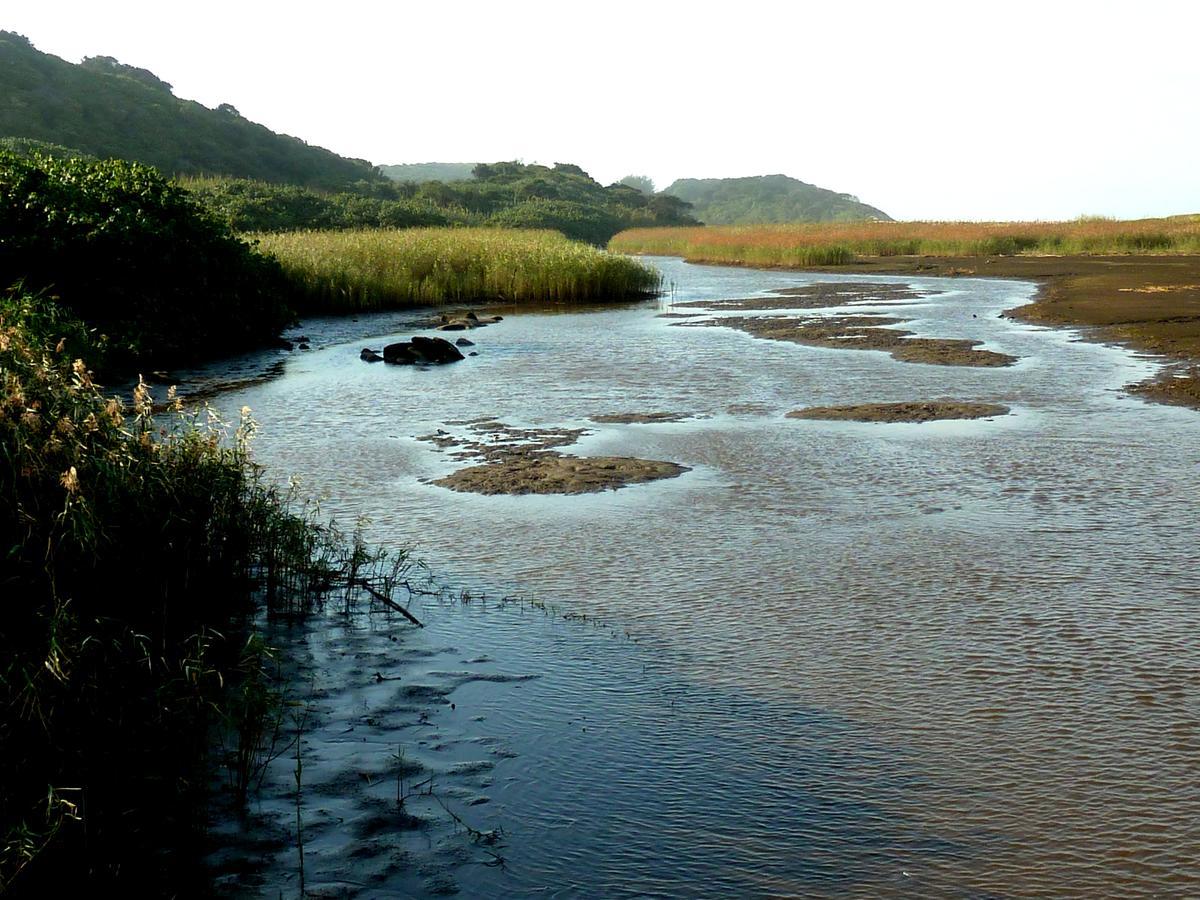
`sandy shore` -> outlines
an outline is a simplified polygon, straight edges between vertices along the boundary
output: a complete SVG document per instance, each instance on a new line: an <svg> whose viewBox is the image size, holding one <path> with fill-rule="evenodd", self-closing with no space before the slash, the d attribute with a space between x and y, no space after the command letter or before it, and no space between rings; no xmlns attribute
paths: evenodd
<svg viewBox="0 0 1200 900"><path fill-rule="evenodd" d="M848 265L808 269L821 272L1015 278L1038 282L1043 286L1033 302L1008 312L1011 316L1039 324L1083 328L1090 338L1168 357L1174 362L1154 381L1130 386L1130 391L1157 401L1200 408L1200 256L1129 256L901 257L862 258Z"/></svg>

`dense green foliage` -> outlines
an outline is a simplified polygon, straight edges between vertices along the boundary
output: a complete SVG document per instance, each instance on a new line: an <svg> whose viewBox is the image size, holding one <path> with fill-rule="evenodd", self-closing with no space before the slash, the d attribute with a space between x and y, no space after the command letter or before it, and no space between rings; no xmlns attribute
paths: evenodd
<svg viewBox="0 0 1200 900"><path fill-rule="evenodd" d="M358 184L354 193L325 194L296 187L227 179L190 179L183 183L204 205L236 231L263 231L456 225L494 225L502 227L558 230L569 238L600 245L625 227L694 224L685 202L666 195L649 196L627 185L602 186L576 166L561 163L551 167L504 162L476 165L470 181L378 184Z"/></svg>
<svg viewBox="0 0 1200 900"><path fill-rule="evenodd" d="M470 179L476 163L445 163L431 162L425 163L382 165L378 167L380 172L387 177L399 182L456 181Z"/></svg>
<svg viewBox="0 0 1200 900"><path fill-rule="evenodd" d="M660 277L655 270L631 259L568 240L553 231L504 230L493 228L460 228L287 233L260 236L262 249L275 255L311 310L344 312L426 304L499 299L512 302L549 303L581 303L651 296L659 289Z"/></svg>
<svg viewBox="0 0 1200 900"><path fill-rule="evenodd" d="M347 159L293 137L281 135L242 117L233 106L223 104L215 110L174 96L169 85L143 69L123 65L108 57L94 57L76 65L37 50L21 35L0 31L0 136L28 138L69 147L97 157L114 157L143 162L171 174L211 173L331 189L343 188L361 180L383 180L368 161Z"/></svg>
<svg viewBox="0 0 1200 900"><path fill-rule="evenodd" d="M258 254L198 206L187 193L144 165L113 160L102 162L0 151L0 290L21 281L27 289L48 290L85 322L108 336L108 365L120 368L139 360L146 362L192 360L254 345L272 337L292 316L282 301L283 279L276 263Z"/></svg>
<svg viewBox="0 0 1200 900"><path fill-rule="evenodd" d="M890 221L890 217L880 210L862 203L855 197L814 186L784 175L720 179L679 179L662 192L691 203L697 218L709 225L875 220Z"/></svg>
<svg viewBox="0 0 1200 900"><path fill-rule="evenodd" d="M334 229L426 227L468 223L476 218L465 210L437 204L402 187L376 186L371 195L358 192L324 193L301 187L240 179L196 178L179 182L197 201L231 229L240 232L271 232L295 230L302 228L324 230Z"/></svg>

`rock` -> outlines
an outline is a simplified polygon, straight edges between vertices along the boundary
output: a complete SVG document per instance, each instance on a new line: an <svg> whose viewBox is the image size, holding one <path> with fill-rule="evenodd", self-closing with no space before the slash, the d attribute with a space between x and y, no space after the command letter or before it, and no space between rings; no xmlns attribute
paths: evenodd
<svg viewBox="0 0 1200 900"><path fill-rule="evenodd" d="M474 342L473 342L463 336L462 338L458 338L455 342L456 346L462 347L466 347L475 346Z"/></svg>
<svg viewBox="0 0 1200 900"><path fill-rule="evenodd" d="M301 343L297 346L299 350L309 350L311 346L307 343Z"/></svg>
<svg viewBox="0 0 1200 900"><path fill-rule="evenodd" d="M363 348L360 353L360 359L367 362L374 362L383 361L384 357L377 352L369 348Z"/></svg>
<svg viewBox="0 0 1200 900"><path fill-rule="evenodd" d="M474 357L478 356L478 352L474 351L468 352L468 356L473 357Z"/></svg>
<svg viewBox="0 0 1200 900"><path fill-rule="evenodd" d="M462 353L452 344L444 339L414 336L410 342L403 342L386 345L383 350L383 361L394 364L444 364L464 359Z"/></svg>
<svg viewBox="0 0 1200 900"><path fill-rule="evenodd" d="M281 337L277 337L271 342L271 346L280 349L288 351L292 351L294 347L293 343L290 341Z"/></svg>
<svg viewBox="0 0 1200 900"><path fill-rule="evenodd" d="M466 322L457 320L447 322L439 326L437 330L444 331L460 331L468 329L470 327Z"/></svg>
<svg viewBox="0 0 1200 900"><path fill-rule="evenodd" d="M463 355L455 346L445 339L433 337L414 336L412 340L413 346L427 361L438 364L463 360Z"/></svg>

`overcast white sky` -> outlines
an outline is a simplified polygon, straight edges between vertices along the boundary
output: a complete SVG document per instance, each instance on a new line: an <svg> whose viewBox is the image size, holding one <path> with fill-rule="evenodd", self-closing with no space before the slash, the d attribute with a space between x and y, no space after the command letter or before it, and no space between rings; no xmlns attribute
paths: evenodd
<svg viewBox="0 0 1200 900"><path fill-rule="evenodd" d="M176 95L212 106L230 102L246 117L339 153L380 163L452 161L576 162L605 184L632 173L649 175L662 188L678 177L720 177L780 173L857 196L900 219L1045 219L1097 214L1134 218L1200 211L1200 2L920 2L763 3L639 2L358 2L126 2L9 0L0 9L0 28L23 33L40 49L73 61L104 54L150 70L174 86Z"/></svg>

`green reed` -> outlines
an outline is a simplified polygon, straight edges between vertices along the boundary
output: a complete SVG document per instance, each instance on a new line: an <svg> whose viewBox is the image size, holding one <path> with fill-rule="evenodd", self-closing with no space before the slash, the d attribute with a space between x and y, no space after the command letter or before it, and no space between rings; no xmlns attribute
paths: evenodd
<svg viewBox="0 0 1200 900"><path fill-rule="evenodd" d="M580 303L651 296L660 289L660 277L655 270L639 262L564 238L556 232L479 228L368 230L334 232L312 231L255 235L260 250L275 257L309 310L340 312L483 300L544 303Z"/></svg>

